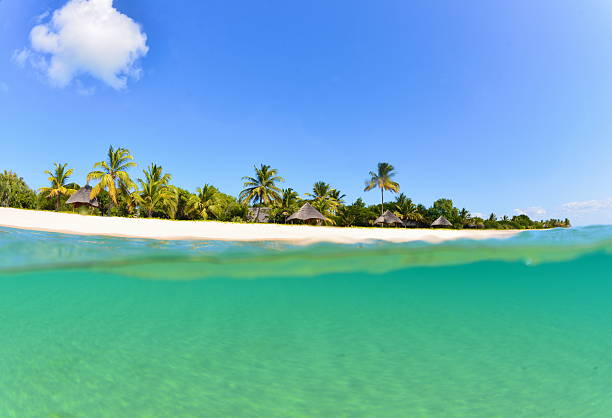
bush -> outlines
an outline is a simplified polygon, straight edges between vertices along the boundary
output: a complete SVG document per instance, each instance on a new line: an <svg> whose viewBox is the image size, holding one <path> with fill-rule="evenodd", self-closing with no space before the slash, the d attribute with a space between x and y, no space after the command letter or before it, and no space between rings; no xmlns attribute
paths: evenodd
<svg viewBox="0 0 612 418"><path fill-rule="evenodd" d="M23 178L19 177L14 173L9 171L5 171L0 174L0 206L7 207L30 209L36 208L36 203L37 197L35 192L27 186Z"/></svg>

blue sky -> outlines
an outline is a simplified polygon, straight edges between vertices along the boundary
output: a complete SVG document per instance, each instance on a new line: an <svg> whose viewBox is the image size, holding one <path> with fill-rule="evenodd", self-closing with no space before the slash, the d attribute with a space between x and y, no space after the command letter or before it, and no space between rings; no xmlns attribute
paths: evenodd
<svg viewBox="0 0 612 418"><path fill-rule="evenodd" d="M514 215L519 209L537 218L569 216L577 224L612 223L612 163L612 5L606 0L476 1L266 1L183 1L89 0L103 10L112 10L117 26L99 26L102 31L138 29L134 32L120 32L111 51L82 36L72 39L73 48L60 57L61 71L49 70L56 53L54 33L30 31L38 25L57 31L50 23L53 12L66 7L67 0L0 0L0 169L16 170L33 188L45 185L45 171L55 162L68 162L75 170L74 180L82 183L93 163L102 159L109 144L130 148L140 165L133 175L153 161L172 174L176 184L192 190L208 182L233 195L241 191L241 176L251 174L253 164L266 163L278 168L287 185L305 194L316 180L324 180L346 193L349 202L360 196L375 204L379 194L363 192L363 181L380 160L394 164L403 191L414 200L429 205L437 198L447 197L474 212ZM82 30L83 20L65 23Z"/></svg>

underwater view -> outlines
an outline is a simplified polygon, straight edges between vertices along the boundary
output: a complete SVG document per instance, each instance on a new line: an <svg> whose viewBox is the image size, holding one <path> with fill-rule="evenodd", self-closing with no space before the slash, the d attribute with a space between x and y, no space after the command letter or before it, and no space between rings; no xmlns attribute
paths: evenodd
<svg viewBox="0 0 612 418"><path fill-rule="evenodd" d="M4 228L0 232L0 417L165 417L226 416L298 417L302 416L451 417L579 417L608 416L612 408L612 331L612 226L525 232L506 240L435 243L294 246L276 243L252 243L160 241L63 235Z"/></svg>

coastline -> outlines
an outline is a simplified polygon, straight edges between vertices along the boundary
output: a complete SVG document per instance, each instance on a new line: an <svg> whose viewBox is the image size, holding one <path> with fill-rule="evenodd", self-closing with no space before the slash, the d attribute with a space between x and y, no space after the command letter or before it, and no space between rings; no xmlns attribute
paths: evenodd
<svg viewBox="0 0 612 418"><path fill-rule="evenodd" d="M373 241L401 242L422 241L433 243L462 239L474 239L509 238L522 231L516 230L455 230L433 229L376 228L295 225L238 223L229 223L213 221L180 221L156 219L89 216L85 215L9 208L0 208L0 227L89 236L108 236L128 238L161 240L234 241L252 242L261 241L280 241L298 244L308 244L322 242L349 244L361 243Z"/></svg>

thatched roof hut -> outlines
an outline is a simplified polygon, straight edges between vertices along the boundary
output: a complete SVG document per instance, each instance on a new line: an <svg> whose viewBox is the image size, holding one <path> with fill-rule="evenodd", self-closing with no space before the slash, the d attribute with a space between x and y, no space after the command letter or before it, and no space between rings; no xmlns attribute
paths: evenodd
<svg viewBox="0 0 612 418"><path fill-rule="evenodd" d="M92 187L86 184L73 194L67 199L66 203L71 204L76 208L82 206L99 207L99 204L97 198L91 199L90 194L91 196Z"/></svg>
<svg viewBox="0 0 612 418"><path fill-rule="evenodd" d="M391 225L402 226L404 225L401 219L391 212L392 211L387 210L380 216L374 221L374 224L386 224Z"/></svg>
<svg viewBox="0 0 612 418"><path fill-rule="evenodd" d="M434 221L431 225L433 227L438 227L443 228L448 227L452 227L452 223L447 219L443 216L440 216L439 218Z"/></svg>
<svg viewBox="0 0 612 418"><path fill-rule="evenodd" d="M290 223L291 222L302 221L306 223L321 225L322 223L326 221L325 217L309 203L305 203L298 211L287 218L287 222Z"/></svg>

